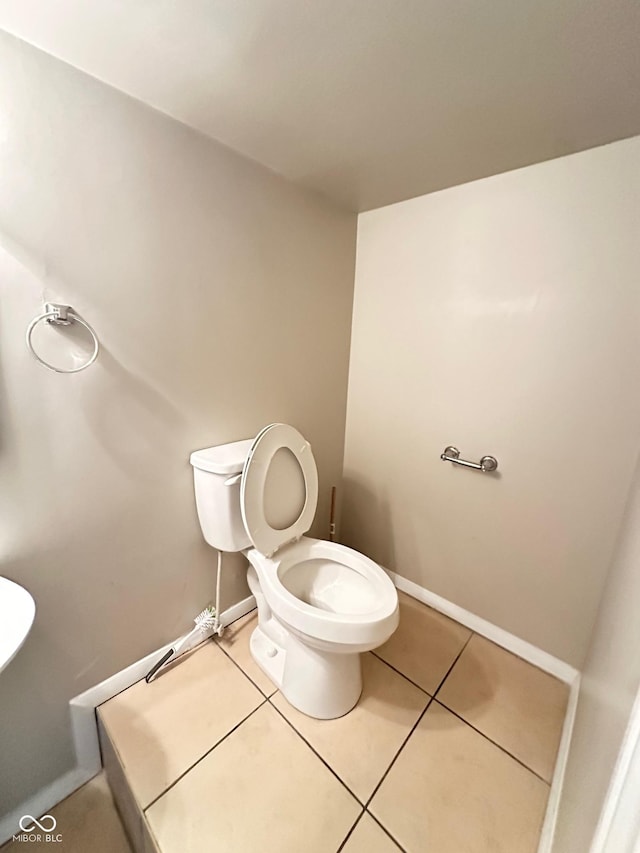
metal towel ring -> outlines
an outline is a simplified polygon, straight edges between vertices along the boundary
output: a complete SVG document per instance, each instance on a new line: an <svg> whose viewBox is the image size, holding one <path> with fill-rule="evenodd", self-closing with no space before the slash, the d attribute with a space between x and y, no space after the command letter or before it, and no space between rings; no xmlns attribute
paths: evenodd
<svg viewBox="0 0 640 853"><path fill-rule="evenodd" d="M80 372L94 363L99 353L99 341L96 333L89 323L83 319L73 310L71 306L53 303L45 303L44 312L35 318L29 325L26 332L26 343L28 348L37 361L46 368L57 373L68 374ZM41 320L46 320L48 324L55 325L68 326L76 322L85 327L92 337L94 342L94 348L92 354L86 362L77 367L66 369L58 368L50 364L40 357L33 347L31 337L36 326Z"/></svg>

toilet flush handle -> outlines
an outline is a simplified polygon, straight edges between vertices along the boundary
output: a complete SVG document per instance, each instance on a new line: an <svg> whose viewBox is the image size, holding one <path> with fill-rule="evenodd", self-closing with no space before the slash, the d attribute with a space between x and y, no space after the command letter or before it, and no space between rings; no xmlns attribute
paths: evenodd
<svg viewBox="0 0 640 853"><path fill-rule="evenodd" d="M240 482L242 477L242 472L229 478L224 481L224 486L231 486L235 485Z"/></svg>

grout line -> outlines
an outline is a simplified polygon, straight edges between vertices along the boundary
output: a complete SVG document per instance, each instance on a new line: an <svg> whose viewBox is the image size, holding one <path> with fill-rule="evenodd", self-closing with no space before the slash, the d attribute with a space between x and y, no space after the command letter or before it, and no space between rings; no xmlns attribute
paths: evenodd
<svg viewBox="0 0 640 853"><path fill-rule="evenodd" d="M415 687L425 693L429 698L433 698L431 694L401 671L373 651L369 652L380 661L390 668L404 679L406 680Z"/></svg>
<svg viewBox="0 0 640 853"><path fill-rule="evenodd" d="M440 690L462 655L474 634L472 631L469 637L468 637L463 646L451 665L438 685L433 695L434 700L436 698L439 691Z"/></svg>
<svg viewBox="0 0 640 853"><path fill-rule="evenodd" d="M263 696L268 699L272 696L277 692L277 688L270 694L268 696L248 674L234 658L218 643L216 643L217 646L227 657L239 670L261 694Z"/></svg>
<svg viewBox="0 0 640 853"><path fill-rule="evenodd" d="M152 806L163 796L170 790L196 766L212 752L258 710L269 701L265 697L262 702L258 705L248 714L242 719L211 747L181 774L157 796L149 803L141 809L145 813Z"/></svg>
<svg viewBox="0 0 640 853"><path fill-rule="evenodd" d="M460 651L442 679L432 697L442 707L449 711L455 716L491 743L509 756L523 767L534 775L548 786L551 784L548 781L501 745L495 741L439 699L438 694L461 656L469 643L476 632L471 632Z"/></svg>
<svg viewBox="0 0 640 853"><path fill-rule="evenodd" d="M358 804L364 807L362 800L350 789L344 781L328 763L317 751L307 739L300 733L289 719L273 704L269 697L266 701L282 718L292 729L295 733L311 750L343 786L351 796L353 796Z"/></svg>
<svg viewBox="0 0 640 853"><path fill-rule="evenodd" d="M340 845L336 853L340 853L343 849L349 839L365 813L365 810L363 806L362 810Z"/></svg>
<svg viewBox="0 0 640 853"><path fill-rule="evenodd" d="M250 677L235 659L218 643L216 643L217 646L240 671L261 694L261 695L265 697L265 701L261 703L260 707L266 703L268 703L285 721L321 761L356 800L359 804L363 806L363 813L364 811L364 806L360 798L352 791L335 771L328 763L304 737L287 718L270 700L275 695L279 692L276 688L268 697L261 689ZM151 804L145 808L149 808ZM355 823L351 830L355 827ZM213 748L218 745L217 743ZM169 791L169 788L165 789Z"/></svg>
<svg viewBox="0 0 640 853"><path fill-rule="evenodd" d="M376 818L374 814L368 810L365 811L385 833L399 848L403 853L407 853L405 849L397 840L386 827L382 824L380 820Z"/></svg>
<svg viewBox="0 0 640 853"><path fill-rule="evenodd" d="M550 783L539 774L498 743L489 737L487 735L442 702L437 697L440 690L449 676L469 643L476 632L472 631L460 651L440 682L432 698L437 701L439 705L449 711L455 716L491 743L502 751L535 776L546 785L549 787ZM379 787L395 761L399 752L405 747L406 739L401 746L400 749L389 766L385 774L377 787ZM382 659L382 658L378 658L397 672L399 671ZM373 796L365 803L368 806ZM405 676L413 685L416 682L413 682ZM425 692L424 688L419 688ZM412 729L410 734L414 733ZM403 673L398 673L402 675Z"/></svg>
<svg viewBox="0 0 640 853"><path fill-rule="evenodd" d="M375 657L419 690L428 698L428 702L409 732L402 742L372 793L364 803L348 786L330 765L317 751L307 739L299 732L291 721L271 701L277 690L268 696L264 692L251 678L241 666L215 638L206 638L199 646L212 641L220 650L260 693L264 700L239 722L145 807L141 809L143 819L147 825L146 812L152 806L248 719L260 708L267 704L272 707L340 783L356 800L362 806L362 810L339 847L338 853L343 849L365 813L369 815L393 842L402 850L404 849L382 823L367 809L371 802L404 748L434 700L438 705L451 713L459 720L499 749L549 787L547 781L523 762L443 703L437 699L437 695L449 676L475 633L472 631L446 672L432 695L397 668L372 651Z"/></svg>
<svg viewBox="0 0 640 853"><path fill-rule="evenodd" d="M498 748L528 771L534 775L548 787L550 787L550 783L543 777L506 749L468 721L459 714L439 700L435 699L436 703L449 712L489 742Z"/></svg>
<svg viewBox="0 0 640 853"><path fill-rule="evenodd" d="M431 698L435 698L437 693L450 673L473 636L475 632L471 632L469 637L467 639L443 678L438 685L434 693L432 694L400 670L379 655L373 649L370 653L397 673L414 686Z"/></svg>
<svg viewBox="0 0 640 853"><path fill-rule="evenodd" d="M107 723L99 713L100 704L94 708L97 729L101 725L109 742L124 775L136 806L140 811L142 818L146 820L145 811L159 799L205 757L230 734L269 699L260 688L250 678L233 658L215 642L214 636L203 639L200 643L183 653L189 655L209 643L216 645L250 682L256 688L264 699L245 717L175 780L146 806L142 807L133 791L126 773L123 759L119 752L115 739L109 731ZM124 688L112 697L119 695L138 683L145 680L143 675L138 681ZM102 744L99 736L98 740L102 769L105 769L102 753ZM176 664L183 655L179 655L172 664ZM111 700L105 700L104 704Z"/></svg>
<svg viewBox="0 0 640 853"><path fill-rule="evenodd" d="M408 734L403 741L376 787L365 804L365 808L367 808L387 776L392 767L395 763L402 750L425 715L434 699L431 697L425 708ZM456 664L474 633L472 633L467 639L441 681L436 690L434 695L436 694Z"/></svg>
<svg viewBox="0 0 640 853"><path fill-rule="evenodd" d="M272 707L356 801L362 809L340 845L337 852L341 852L367 813L396 846L405 853L404 849L391 833L368 808L395 763L433 702L449 712L463 723L500 750L549 787L549 782L502 746L437 698L440 691L476 632L470 630L469 636L442 678L432 695L406 675L375 652L371 651L374 656L426 696L427 702L425 707L399 747L368 799L362 800L349 787L331 766L285 715L271 700L278 693L277 688L268 696L215 637L204 638L199 644L191 648L189 652L193 653L209 642L213 643L257 690L262 701L181 774L145 807L138 806L147 829L157 846L157 841L153 835L147 817L147 811L201 762L258 710L266 704ZM124 765L103 721L105 732L110 739L115 753L124 772ZM99 706L94 710L98 717ZM513 652L508 652L517 657L521 657ZM114 696L128 689L128 686ZM177 666L179 657L174 660ZM245 618L246 614L238 619ZM527 663L534 665L522 658Z"/></svg>
<svg viewBox="0 0 640 853"><path fill-rule="evenodd" d="M426 706L402 742L400 746L372 793L367 800L365 804L365 809L367 809L373 798L379 789L392 767L395 763L400 753L425 715L431 704L434 700L430 698Z"/></svg>

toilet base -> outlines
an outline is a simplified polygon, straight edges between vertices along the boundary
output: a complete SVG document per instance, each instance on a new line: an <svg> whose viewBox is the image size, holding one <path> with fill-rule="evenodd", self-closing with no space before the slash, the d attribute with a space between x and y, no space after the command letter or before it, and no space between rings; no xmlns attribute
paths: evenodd
<svg viewBox="0 0 640 853"><path fill-rule="evenodd" d="M316 649L302 642L281 626L284 635L282 644L275 641L257 625L250 638L251 655L262 670L280 690L289 703L306 715L319 719L332 719L345 715L357 704L362 690L362 682L360 654L338 654Z"/></svg>
<svg viewBox="0 0 640 853"><path fill-rule="evenodd" d="M251 634L250 641L250 651L253 658L260 668L275 685L280 689L283 681L284 667L286 654L284 648L265 633L258 625Z"/></svg>
<svg viewBox="0 0 640 853"><path fill-rule="evenodd" d="M258 611L258 624L250 637L250 651L255 661L292 706L309 716L320 719L332 719L345 715L356 705L362 691L362 681L360 653L336 652L315 648L299 639L274 615L262 591L256 569L250 564L247 574L248 584L256 599Z"/></svg>

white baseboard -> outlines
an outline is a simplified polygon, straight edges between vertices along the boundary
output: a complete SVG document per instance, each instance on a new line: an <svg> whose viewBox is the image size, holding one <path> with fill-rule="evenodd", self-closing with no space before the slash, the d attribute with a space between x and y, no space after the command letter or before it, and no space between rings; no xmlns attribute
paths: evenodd
<svg viewBox="0 0 640 853"><path fill-rule="evenodd" d="M638 690L629 717L627 725L591 844L589 853L606 853L610 851L632 850L637 852L640 848L640 809L638 805L640 798L638 794L640 790L640 690Z"/></svg>
<svg viewBox="0 0 640 853"><path fill-rule="evenodd" d="M445 599L392 571L385 569L397 588L493 642L571 686L579 674L577 669L528 642Z"/></svg>
<svg viewBox="0 0 640 853"><path fill-rule="evenodd" d="M41 816L100 772L102 768L95 711L96 707L143 678L159 658L170 648L171 644L167 644L79 695L70 700L71 727L76 759L76 766L39 791L0 819L0 846L19 832L18 823L22 815L29 814L36 818ZM252 595L222 612L220 622L224 628L255 608L255 599ZM194 641L193 646L203 641L200 637Z"/></svg>
<svg viewBox="0 0 640 853"><path fill-rule="evenodd" d="M239 619L256 608L255 596L251 595L227 609L221 615L220 624L221 622L222 627L226 627Z"/></svg>
<svg viewBox="0 0 640 853"><path fill-rule="evenodd" d="M569 698L543 825L537 853L551 853L561 794L577 707L580 685L580 674L577 669L522 639L445 599L392 571L385 569L397 588L468 628L569 685L570 689Z"/></svg>
<svg viewBox="0 0 640 853"><path fill-rule="evenodd" d="M578 672L570 686L570 692L553 776L537 853L551 853L553 844L559 808L575 719L576 715L580 690L581 677Z"/></svg>

